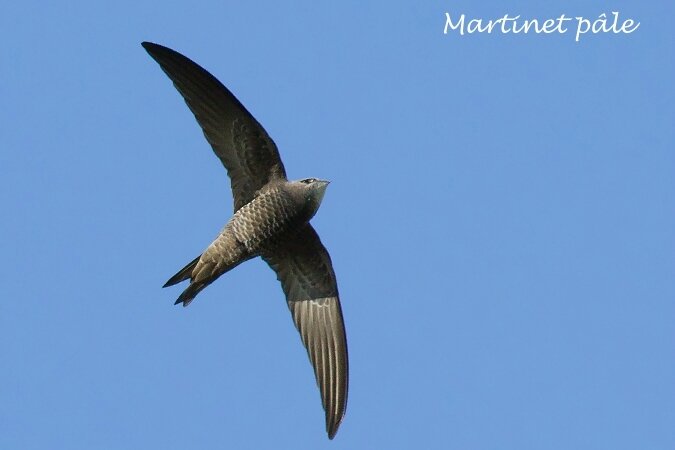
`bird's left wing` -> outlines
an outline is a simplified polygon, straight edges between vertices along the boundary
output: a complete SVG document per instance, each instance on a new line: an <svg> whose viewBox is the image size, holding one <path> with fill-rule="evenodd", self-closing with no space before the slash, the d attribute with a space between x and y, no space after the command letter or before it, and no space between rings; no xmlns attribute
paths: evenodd
<svg viewBox="0 0 675 450"><path fill-rule="evenodd" d="M149 42L142 42L143 46L146 50L173 82L197 120L214 152L225 167L231 180L235 211L252 200L256 192L273 179L286 179L285 170L276 145L261 125L226 87L206 70L185 56L169 48Z"/></svg>
<svg viewBox="0 0 675 450"><path fill-rule="evenodd" d="M273 252L261 256L275 270L284 290L293 319L312 363L326 416L326 427L329 438L333 438L341 422L346 410L348 383L348 358L346 338L336 280L329 255L312 226L308 223L298 234Z"/></svg>

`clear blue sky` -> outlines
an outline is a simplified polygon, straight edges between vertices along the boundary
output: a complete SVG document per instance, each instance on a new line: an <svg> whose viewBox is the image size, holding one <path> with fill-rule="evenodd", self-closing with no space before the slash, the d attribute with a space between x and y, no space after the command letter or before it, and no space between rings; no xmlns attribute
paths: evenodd
<svg viewBox="0 0 675 450"><path fill-rule="evenodd" d="M675 449L675 66L674 8L671 2L446 2L368 2L250 2L223 1L162 7L146 2L5 2L0 9L0 238L2 293L0 316L0 449L291 449ZM207 68L234 92L276 140L291 178L320 177L332 180L314 224L331 253L339 281L349 341L351 377L348 413L334 442L326 439L318 390L274 273L260 260L245 263L205 290L187 310L172 305L181 288L161 289L161 284L206 247L232 213L229 181L177 91L139 44L146 39L177 49ZM577 44L572 35L442 35L445 11L488 19L510 14L543 19L565 15L593 18L613 10L642 23L632 35L588 35Z"/></svg>

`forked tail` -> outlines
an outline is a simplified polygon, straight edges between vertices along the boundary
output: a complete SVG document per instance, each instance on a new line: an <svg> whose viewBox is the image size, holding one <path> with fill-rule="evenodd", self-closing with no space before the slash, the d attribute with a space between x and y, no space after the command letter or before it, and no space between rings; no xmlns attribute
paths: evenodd
<svg viewBox="0 0 675 450"><path fill-rule="evenodd" d="M191 283L181 294L174 304L176 305L182 303L184 307L187 307L192 301L196 295L208 285L208 283L195 282L197 283Z"/></svg>
<svg viewBox="0 0 675 450"><path fill-rule="evenodd" d="M200 255L188 264L182 269L168 280L163 286L164 288L174 285L190 278L193 270L199 261L201 255Z"/></svg>

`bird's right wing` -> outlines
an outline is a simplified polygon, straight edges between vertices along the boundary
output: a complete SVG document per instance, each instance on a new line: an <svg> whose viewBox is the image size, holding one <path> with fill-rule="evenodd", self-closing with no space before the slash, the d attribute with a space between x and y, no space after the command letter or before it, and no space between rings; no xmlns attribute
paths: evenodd
<svg viewBox="0 0 675 450"><path fill-rule="evenodd" d="M213 150L225 167L231 179L235 211L253 199L255 193L273 179L286 179L285 170L276 146L265 130L226 87L206 70L191 60L176 51L160 45L148 42L142 42L143 47L160 66L172 81L195 116Z"/></svg>
<svg viewBox="0 0 675 450"><path fill-rule="evenodd" d="M308 223L299 234L270 254L262 254L264 260L275 270L284 290L293 319L312 363L326 416L326 427L329 438L333 438L342 420L346 410L348 383L348 358L346 337L335 275L329 255L312 226Z"/></svg>

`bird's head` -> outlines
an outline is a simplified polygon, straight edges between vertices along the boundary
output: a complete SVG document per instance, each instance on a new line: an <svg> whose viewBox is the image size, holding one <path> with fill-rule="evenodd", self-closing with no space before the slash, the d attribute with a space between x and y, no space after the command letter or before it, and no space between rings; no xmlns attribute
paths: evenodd
<svg viewBox="0 0 675 450"><path fill-rule="evenodd" d="M311 208L311 215L313 216L318 209L324 196L327 187L330 181L313 178L306 178L304 179L298 180L292 183L297 191L301 192L308 207Z"/></svg>

